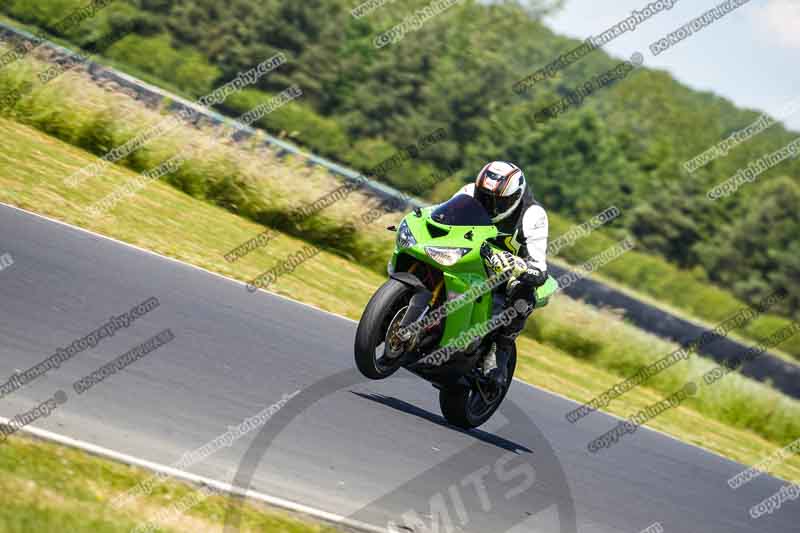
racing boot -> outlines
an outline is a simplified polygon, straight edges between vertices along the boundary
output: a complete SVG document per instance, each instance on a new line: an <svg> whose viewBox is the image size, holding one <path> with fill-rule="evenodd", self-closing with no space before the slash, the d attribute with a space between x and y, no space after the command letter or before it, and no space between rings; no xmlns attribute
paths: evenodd
<svg viewBox="0 0 800 533"><path fill-rule="evenodd" d="M523 330L525 323L533 308L532 304L524 299L517 299L514 303L514 307L517 311L517 316L508 325L501 328L500 329L490 352L493 356L490 361L488 354L486 363L491 363L489 371L485 373L495 384L499 388L505 387L508 379L508 364L516 339Z"/></svg>
<svg viewBox="0 0 800 533"><path fill-rule="evenodd" d="M495 342L493 342L489 350L482 360L481 365L481 370L484 376L489 376L491 372L497 368L497 363L496 356L497 346Z"/></svg>
<svg viewBox="0 0 800 533"><path fill-rule="evenodd" d="M498 342L493 342L488 352L484 357L481 368L483 375L487 377L499 388L504 387L507 379L507 367L511 349L507 343L503 343L498 340ZM510 344L513 346L513 339Z"/></svg>
<svg viewBox="0 0 800 533"><path fill-rule="evenodd" d="M508 377L508 364L511 352L514 345L514 338L510 338L505 335L499 335L493 346L493 356L492 361L493 365L486 374L494 383L498 389L505 388Z"/></svg>

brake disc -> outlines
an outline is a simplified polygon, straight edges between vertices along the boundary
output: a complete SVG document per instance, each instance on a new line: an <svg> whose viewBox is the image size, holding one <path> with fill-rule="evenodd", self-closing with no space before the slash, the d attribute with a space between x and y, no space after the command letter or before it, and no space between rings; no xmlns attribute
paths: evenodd
<svg viewBox="0 0 800 533"><path fill-rule="evenodd" d="M411 341L408 343L402 341L397 334L400 328L400 324L408 306L405 306L398 311L390 323L387 329L386 338L385 357L391 359L395 359L411 349L416 336L412 336Z"/></svg>

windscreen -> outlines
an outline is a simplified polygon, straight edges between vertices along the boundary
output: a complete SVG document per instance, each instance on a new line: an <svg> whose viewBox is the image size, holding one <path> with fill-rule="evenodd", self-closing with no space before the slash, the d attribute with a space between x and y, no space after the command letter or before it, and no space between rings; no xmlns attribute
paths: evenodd
<svg viewBox="0 0 800 533"><path fill-rule="evenodd" d="M488 226L493 224L488 214L481 204L471 196L464 194L459 194L446 202L438 206L432 213L432 219L436 222L447 225L462 226Z"/></svg>

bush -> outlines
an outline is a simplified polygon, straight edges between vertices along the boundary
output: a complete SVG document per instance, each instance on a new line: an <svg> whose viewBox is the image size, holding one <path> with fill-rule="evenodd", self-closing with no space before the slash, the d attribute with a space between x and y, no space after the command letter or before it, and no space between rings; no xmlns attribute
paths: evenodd
<svg viewBox="0 0 800 533"><path fill-rule="evenodd" d="M28 24L38 25L46 28L54 26L60 20L68 13L79 7L81 7L86 3L80 0L51 0L44 2L32 2L29 0L8 0L0 9L10 16Z"/></svg>
<svg viewBox="0 0 800 533"><path fill-rule="evenodd" d="M210 65L200 53L189 48L177 49L173 48L171 38L165 34L152 37L143 37L131 34L124 37L105 51L105 55L116 61L129 65L160 78L168 79L183 91L196 96L201 96L211 91L221 72L217 67Z"/></svg>
<svg viewBox="0 0 800 533"><path fill-rule="evenodd" d="M394 155L398 151L395 147L389 143L381 139L361 139L354 145L352 150L345 154L348 161L352 163L357 168L367 170L375 167Z"/></svg>
<svg viewBox="0 0 800 533"><path fill-rule="evenodd" d="M336 158L350 151L350 142L346 133L334 120L322 117L301 101L295 100L275 110L258 121L257 125L279 136L284 136L309 147L321 154ZM237 114L242 114L268 101L274 95L254 89L246 89L230 96L220 107Z"/></svg>
<svg viewBox="0 0 800 533"><path fill-rule="evenodd" d="M118 137L115 132L119 122L119 118L109 109L104 109L90 118L79 132L76 144L82 148L101 157L114 148L117 144Z"/></svg>

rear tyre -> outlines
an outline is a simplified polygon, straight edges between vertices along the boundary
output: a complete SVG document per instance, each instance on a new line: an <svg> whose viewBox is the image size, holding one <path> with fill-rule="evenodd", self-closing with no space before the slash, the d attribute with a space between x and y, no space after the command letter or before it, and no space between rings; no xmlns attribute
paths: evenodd
<svg viewBox="0 0 800 533"><path fill-rule="evenodd" d="M507 365L507 379L504 387L494 393L487 403L476 388L456 387L444 388L440 390L439 396L440 408L447 422L462 429L472 429L478 427L488 421L498 408L504 399L511 385L516 364L516 346L509 357Z"/></svg>
<svg viewBox="0 0 800 533"><path fill-rule="evenodd" d="M390 325L397 317L399 312L407 306L413 294L413 289L402 283L393 279L388 279L374 294L365 309L358 326L355 339L355 362L358 369L365 377L376 380L388 378L399 369L401 357L396 355L396 350L390 350L387 341L387 334ZM394 356L390 357L387 353Z"/></svg>

